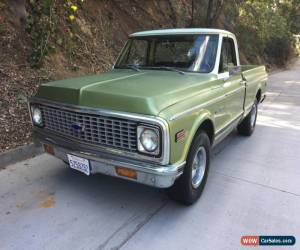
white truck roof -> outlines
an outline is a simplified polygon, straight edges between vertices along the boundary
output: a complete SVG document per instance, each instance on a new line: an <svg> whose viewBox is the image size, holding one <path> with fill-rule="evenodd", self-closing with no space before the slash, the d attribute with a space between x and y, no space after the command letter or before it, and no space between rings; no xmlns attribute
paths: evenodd
<svg viewBox="0 0 300 250"><path fill-rule="evenodd" d="M172 35L191 34L218 34L229 35L234 36L234 34L228 31L220 29L200 28L180 28L178 29L166 29L152 30L137 32L130 35L130 37L146 36L163 35Z"/></svg>

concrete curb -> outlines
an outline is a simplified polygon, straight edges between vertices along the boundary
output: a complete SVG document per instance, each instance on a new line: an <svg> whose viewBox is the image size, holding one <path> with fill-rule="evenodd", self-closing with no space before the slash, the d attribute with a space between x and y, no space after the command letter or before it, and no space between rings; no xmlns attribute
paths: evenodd
<svg viewBox="0 0 300 250"><path fill-rule="evenodd" d="M44 152L40 144L30 143L30 144L19 147L15 149L10 150L6 152L0 153L0 169L2 169L9 165L31 158Z"/></svg>

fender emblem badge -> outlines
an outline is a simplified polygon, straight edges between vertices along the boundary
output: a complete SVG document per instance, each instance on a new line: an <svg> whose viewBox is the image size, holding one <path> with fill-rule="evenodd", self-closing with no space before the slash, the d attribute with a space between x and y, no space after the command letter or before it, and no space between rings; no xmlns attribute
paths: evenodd
<svg viewBox="0 0 300 250"><path fill-rule="evenodd" d="M179 131L175 134L175 142L179 142L184 140L185 138L185 130L183 129Z"/></svg>

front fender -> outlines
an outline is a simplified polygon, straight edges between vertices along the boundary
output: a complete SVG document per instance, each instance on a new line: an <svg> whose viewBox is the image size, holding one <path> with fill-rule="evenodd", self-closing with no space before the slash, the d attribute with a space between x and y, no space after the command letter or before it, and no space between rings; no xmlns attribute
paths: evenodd
<svg viewBox="0 0 300 250"><path fill-rule="evenodd" d="M175 163L182 162L186 160L192 141L198 129L204 121L209 120L214 124L214 118L210 111L205 109L201 109L201 110L190 113L183 114L183 115L174 119L169 119L170 139L170 162ZM176 134L184 129L185 134L184 139L176 142Z"/></svg>

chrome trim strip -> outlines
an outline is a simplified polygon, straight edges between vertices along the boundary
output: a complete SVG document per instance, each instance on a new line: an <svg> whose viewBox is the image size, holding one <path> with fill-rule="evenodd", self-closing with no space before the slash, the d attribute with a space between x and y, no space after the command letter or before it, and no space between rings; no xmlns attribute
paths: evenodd
<svg viewBox="0 0 300 250"><path fill-rule="evenodd" d="M242 86L229 92L225 94L226 97L230 96L243 89L246 89L244 88L246 87Z"/></svg>
<svg viewBox="0 0 300 250"><path fill-rule="evenodd" d="M38 103L37 104L47 105L61 109L67 110L75 112L79 112L99 115L112 117L121 118L132 120L159 126L161 128L162 136L162 152L160 158L155 158L150 156L142 155L138 153L132 153L111 148L103 147L101 150L109 151L110 153L126 155L132 158L137 158L160 163L161 165L165 165L169 163L170 153L170 146L169 127L167 121L160 117L131 113L115 111L86 107L75 105L56 102L51 101L39 98L34 97L30 100L30 104ZM50 135L48 130L45 136ZM95 147L95 145L91 144L89 145ZM42 128L37 130L43 130Z"/></svg>
<svg viewBox="0 0 300 250"><path fill-rule="evenodd" d="M215 132L216 136L219 136L217 135L223 131L221 130L225 130L225 132L227 127L228 127L237 120L238 120L243 116L244 112L240 112L236 117L232 119L223 126L223 128L221 128Z"/></svg>
<svg viewBox="0 0 300 250"><path fill-rule="evenodd" d="M181 118L196 111L197 110L209 105L214 104L212 103L218 102L226 98L226 97L227 96L223 95L219 97L217 97L217 98L203 103L188 109L182 112L178 113L174 115L170 118L171 121L180 119Z"/></svg>
<svg viewBox="0 0 300 250"><path fill-rule="evenodd" d="M216 136L214 141L213 146L214 147L222 141L230 132L234 130L234 128L238 125L240 120L238 119L237 119L234 121L225 128L225 130L220 133Z"/></svg>
<svg viewBox="0 0 300 250"><path fill-rule="evenodd" d="M171 121L180 119L181 118L187 115L192 113L197 110L209 105L214 104L216 102L218 102L239 91L245 88L246 87L242 86L241 87L216 98L216 99L211 100L198 105L188 109L182 112L178 113L174 115L170 118Z"/></svg>

